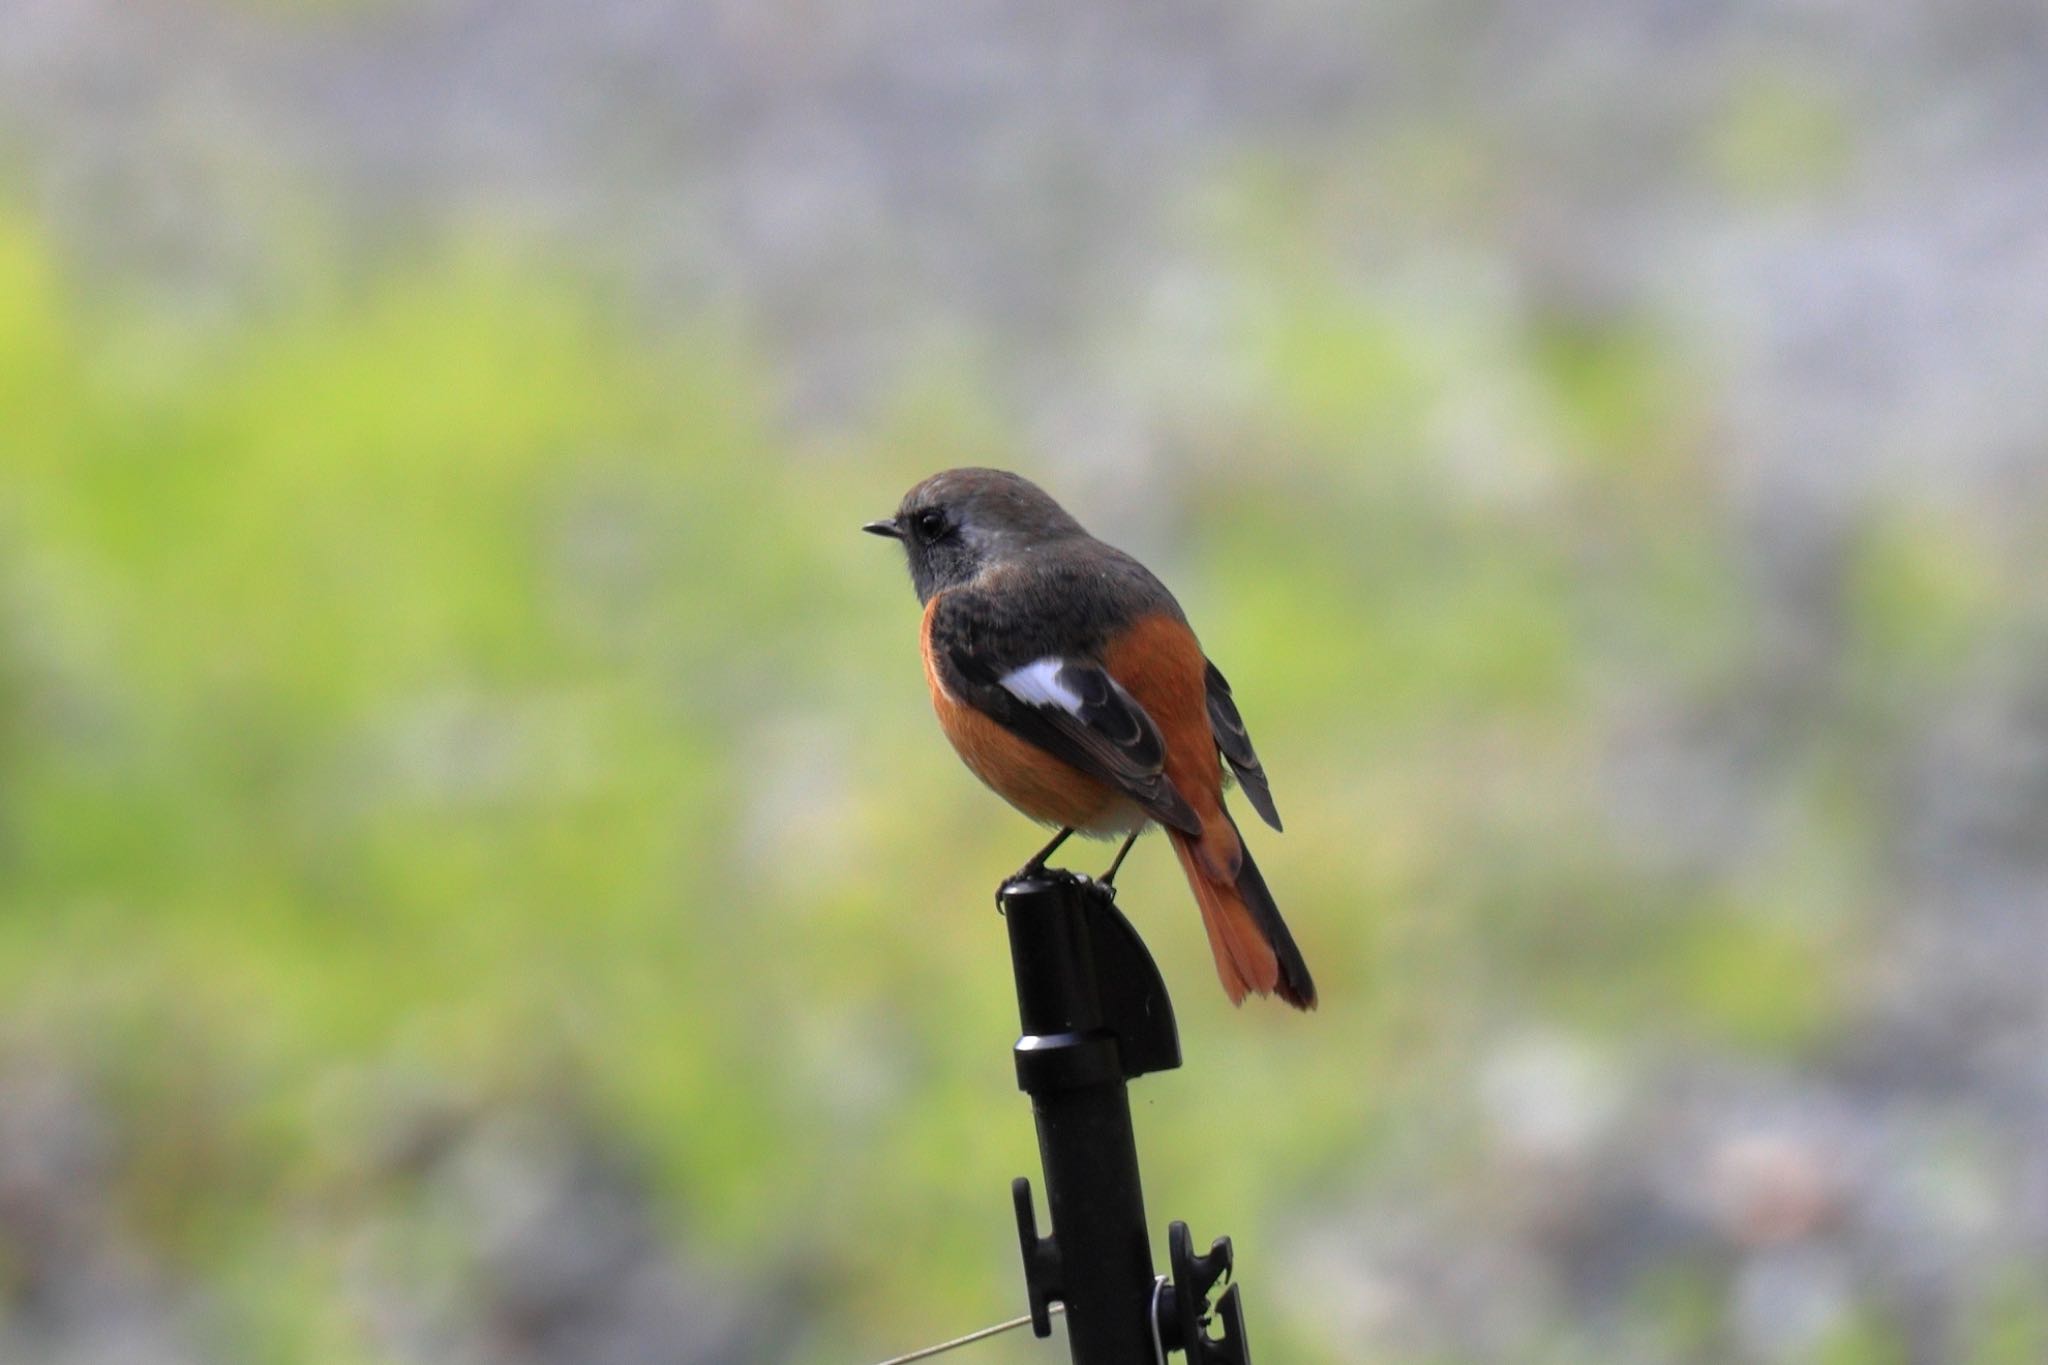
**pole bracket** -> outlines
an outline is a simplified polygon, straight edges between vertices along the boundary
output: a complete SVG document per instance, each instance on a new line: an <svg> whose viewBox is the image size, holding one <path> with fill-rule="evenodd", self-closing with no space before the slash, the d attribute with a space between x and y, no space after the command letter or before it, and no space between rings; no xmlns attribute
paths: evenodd
<svg viewBox="0 0 2048 1365"><path fill-rule="evenodd" d="M1188 1224L1176 1220L1169 1227L1170 1296L1156 1303L1160 1338L1169 1350L1181 1350L1190 1365L1249 1365L1249 1350L1243 1319L1239 1287L1233 1280L1217 1302L1212 1316L1209 1303L1210 1291L1233 1270L1233 1249L1229 1237L1215 1239L1208 1254L1196 1256ZM1207 1332L1212 1319L1220 1322L1221 1336L1213 1337Z"/></svg>

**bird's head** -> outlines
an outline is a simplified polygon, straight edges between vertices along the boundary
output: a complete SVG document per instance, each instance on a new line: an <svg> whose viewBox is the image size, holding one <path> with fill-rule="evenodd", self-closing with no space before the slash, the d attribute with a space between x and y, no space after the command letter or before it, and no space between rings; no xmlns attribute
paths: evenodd
<svg viewBox="0 0 2048 1365"><path fill-rule="evenodd" d="M957 468L931 476L908 490L893 517L866 523L862 530L899 540L904 546L912 579L921 603L942 590L969 582L988 567L1086 532L1056 501L1036 485L1016 474L988 468Z"/></svg>

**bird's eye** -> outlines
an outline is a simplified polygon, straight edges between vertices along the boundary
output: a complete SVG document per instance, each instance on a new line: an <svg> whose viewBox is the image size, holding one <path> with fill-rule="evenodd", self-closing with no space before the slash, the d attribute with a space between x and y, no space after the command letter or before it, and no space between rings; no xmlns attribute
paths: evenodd
<svg viewBox="0 0 2048 1365"><path fill-rule="evenodd" d="M928 508L917 513L913 519L914 528L921 539L931 541L938 539L946 529L946 521L942 511Z"/></svg>

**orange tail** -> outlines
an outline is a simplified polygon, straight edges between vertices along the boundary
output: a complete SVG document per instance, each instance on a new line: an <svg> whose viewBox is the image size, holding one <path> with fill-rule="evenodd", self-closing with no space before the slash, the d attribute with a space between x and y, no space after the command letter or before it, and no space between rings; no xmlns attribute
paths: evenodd
<svg viewBox="0 0 2048 1365"><path fill-rule="evenodd" d="M1315 988L1302 958L1248 849L1243 844L1228 814L1219 810L1199 840L1172 829L1168 832L1201 911L1221 982L1233 1004L1240 1004L1247 993L1276 994L1300 1010L1316 1007Z"/></svg>

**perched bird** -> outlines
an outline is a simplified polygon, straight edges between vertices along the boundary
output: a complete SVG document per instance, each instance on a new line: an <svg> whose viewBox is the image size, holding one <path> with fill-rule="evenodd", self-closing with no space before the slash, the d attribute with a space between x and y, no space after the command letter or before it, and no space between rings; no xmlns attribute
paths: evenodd
<svg viewBox="0 0 2048 1365"><path fill-rule="evenodd" d="M1199 905L1222 984L1234 1004L1250 992L1272 993L1304 1011L1316 1005L1315 985L1225 802L1221 752L1251 805L1277 831L1281 826L1268 783L1224 676L1208 659L1173 595L1139 561L1090 535L1044 491L1017 474L966 467L935 474L908 491L893 517L867 523L863 530L902 542L923 612L921 639L926 677L940 725L968 768L1019 811L1060 831L1022 870L1032 873L1073 833L1126 839L1101 881L1111 882L1140 831L1153 821L1166 829Z"/></svg>

